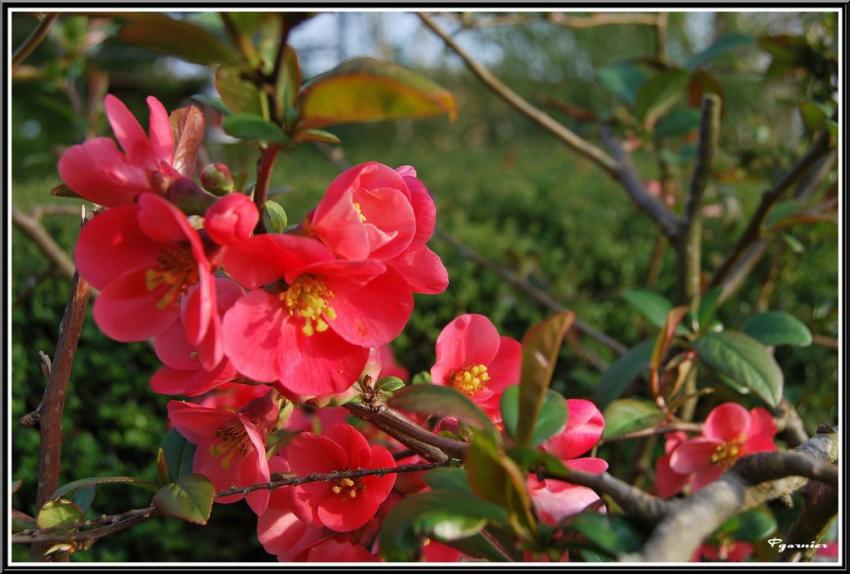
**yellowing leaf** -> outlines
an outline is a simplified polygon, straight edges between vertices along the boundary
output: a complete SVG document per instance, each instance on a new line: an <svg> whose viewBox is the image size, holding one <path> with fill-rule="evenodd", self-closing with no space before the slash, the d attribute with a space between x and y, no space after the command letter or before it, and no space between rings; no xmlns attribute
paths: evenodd
<svg viewBox="0 0 850 574"><path fill-rule="evenodd" d="M315 78L305 85L300 98L301 128L306 129L343 123L379 121L402 118L420 118L445 114L454 122L456 115L456 101L451 93L429 79L403 66L370 58L356 58L345 62L336 68Z"/></svg>

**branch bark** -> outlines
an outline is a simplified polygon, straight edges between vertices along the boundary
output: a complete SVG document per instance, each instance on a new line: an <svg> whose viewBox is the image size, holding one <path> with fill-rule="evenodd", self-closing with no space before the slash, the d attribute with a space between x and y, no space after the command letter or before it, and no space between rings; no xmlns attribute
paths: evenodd
<svg viewBox="0 0 850 574"><path fill-rule="evenodd" d="M49 376L39 410L41 440L39 454L39 466L36 508L40 509L58 487L62 444L62 430L64 405L71 374L75 353L84 321L90 292L88 283L75 273L72 280L70 297L59 330L59 336L51 367ZM39 545L34 545L31 550L32 558L40 557L46 549Z"/></svg>
<svg viewBox="0 0 850 574"><path fill-rule="evenodd" d="M810 478L833 483L837 480L837 468L824 466L825 463L836 463L838 456L838 441L836 428L833 432L819 434L789 453L762 453L742 458L727 472L717 480L687 498L672 502L668 513L652 533L639 555L622 557L624 561L633 560L653 562L688 561L697 546L728 518L770 500L790 494L805 485Z"/></svg>

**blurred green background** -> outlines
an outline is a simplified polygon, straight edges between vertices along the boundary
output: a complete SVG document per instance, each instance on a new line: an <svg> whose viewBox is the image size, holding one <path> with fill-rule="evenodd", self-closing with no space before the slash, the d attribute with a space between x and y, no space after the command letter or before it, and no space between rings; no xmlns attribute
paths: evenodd
<svg viewBox="0 0 850 574"><path fill-rule="evenodd" d="M411 14L328 14L307 21L291 38L309 78L349 56L371 54L415 67L456 94L459 114L455 124L443 118L333 128L350 163L375 160L394 166L411 164L437 200L440 228L572 309L587 322L631 347L653 335L656 330L619 296L626 290L647 286L657 231L633 206L616 183L591 164L574 155L483 88ZM804 151L809 135L798 109L800 101L829 102L831 75L810 64L834 56L835 18L824 14L692 13L670 15L667 50L669 61L683 62L727 34L788 38L790 57L753 46L718 56L707 67L722 88L724 99L719 174L706 203L719 207L719 216L706 219L703 267L709 273L722 261L766 187ZM116 21L63 16L13 81L13 205L24 210L46 204L76 205L76 200L52 197L49 192L59 182L55 166L62 149L93 135L111 135L100 106L104 88L122 98L145 124L145 95L155 95L170 109L189 103L191 94L212 92L210 70L118 41ZM65 411L62 483L89 476L130 475L154 480L156 449L165 431L165 398L151 393L147 381L158 365L152 350L146 343L118 344L100 334L89 317L82 334ZM786 379L785 396L797 406L809 430L836 417L837 356L830 344L837 335L838 228L829 222L793 227L785 240L774 242L739 292L717 311L722 323L736 327L754 310L781 309L802 320L821 342L806 348L782 347L775 352ZM458 37L506 83L584 136L597 142L596 126L552 106L551 97L601 117L621 117L623 104L599 79L599 71L613 64L653 57L656 39L651 26L626 26L571 29L542 22L459 32ZM30 239L14 228L12 304L13 478L24 481L13 506L33 514L37 473L38 431L17 425L17 419L37 406L45 384L38 367L38 350L52 354L69 287ZM394 346L399 360L413 373L431 368L435 340L442 326L462 312L486 313L504 333L518 338L548 311L436 237L431 244L449 269L450 287L442 296L417 296L415 313ZM253 535L256 519L245 504L218 505L206 528L161 518L103 540L72 559L100 561L270 561ZM290 221L299 221L316 202L338 170L319 150L307 144L281 156L274 174L272 196L286 208ZM569 344L558 363L554 385L568 397L591 397L602 374ZM222 161L251 181L257 152L250 144L227 144L213 128L206 148L210 161ZM147 504L147 493L124 486L102 488L92 507L99 514ZM694 134L667 138L671 168L679 189L687 189ZM64 213L45 216L43 225L70 254L79 229L78 218ZM673 253L667 250L650 288L672 299L676 295ZM633 153L639 172L648 180L659 179L650 140ZM37 23L30 15L13 15L13 45L19 45ZM188 17L223 35L217 14L194 14ZM704 409L725 398L756 406L755 400L723 391L704 403ZM615 358L611 351L583 338L584 345L609 362ZM627 469L629 453L624 450L611 469ZM827 193L836 185L834 173L822 184ZM770 70L783 57L788 70ZM15 559L25 559L25 548L15 547Z"/></svg>

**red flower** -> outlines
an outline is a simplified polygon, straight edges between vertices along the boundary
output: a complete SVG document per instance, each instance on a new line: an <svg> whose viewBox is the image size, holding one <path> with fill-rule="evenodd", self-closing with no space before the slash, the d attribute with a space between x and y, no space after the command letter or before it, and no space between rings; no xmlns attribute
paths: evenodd
<svg viewBox="0 0 850 574"><path fill-rule="evenodd" d="M79 273L101 292L94 305L94 319L100 329L109 337L124 342L144 340L162 333L176 321L180 312L181 297L193 286L199 286L186 301L183 318L187 339L195 346L202 342L216 313L216 297L211 265L206 256L201 239L184 214L166 200L152 193L145 193L139 197L138 204L116 207L100 214L83 227L74 253Z"/></svg>
<svg viewBox="0 0 850 574"><path fill-rule="evenodd" d="M670 433L665 437L665 454L656 461L655 470L655 484L657 492L661 498L669 498L680 492L688 482L690 475L686 474L681 474L672 469L670 465L670 455L678 446L688 440L687 434L681 431Z"/></svg>
<svg viewBox="0 0 850 574"><path fill-rule="evenodd" d="M546 441L541 446L542 450L561 459L568 468L598 474L607 470L608 464L602 459L590 457L576 458L589 450L600 440L604 426L603 416L592 402L579 399L567 399L568 421L564 429ZM551 479L539 480L533 476L529 476L528 483L532 500L541 519L544 523L552 525L556 524L565 518L580 512L600 500L598 495L589 488Z"/></svg>
<svg viewBox="0 0 850 574"><path fill-rule="evenodd" d="M171 424L190 442L197 445L192 470L207 477L218 491L231 487L270 482L270 471L266 455L265 438L277 422L279 408L274 393L268 392L263 397L252 400L236 412L219 408L212 408L181 401L170 401L167 406ZM266 509L269 498L269 490L258 490L247 494L248 505L259 515ZM215 499L220 503L231 503L242 499L245 495L233 495Z"/></svg>
<svg viewBox="0 0 850 574"><path fill-rule="evenodd" d="M63 153L58 165L59 174L66 185L79 195L95 203L110 207L132 203L137 196L144 192L162 192L167 188L168 182L182 175L173 168L173 138L168 113L160 102L151 96L146 99L150 111L149 134L145 134L143 129L124 104L113 95L107 95L104 102L106 114L123 152L119 151L113 140L103 137L89 139L82 144L73 146Z"/></svg>
<svg viewBox="0 0 850 574"><path fill-rule="evenodd" d="M256 381L277 381L290 392L305 396L334 394L346 390L357 380L367 360L368 348L385 344L399 334L410 315L413 305L411 292L400 276L377 261L339 261L317 240L290 235L264 234L225 247L222 260L228 273L243 285L255 289L237 301L224 317L224 351L240 372Z"/></svg>
<svg viewBox="0 0 850 574"><path fill-rule="evenodd" d="M477 314L466 314L456 318L443 329L436 342L436 362L431 371L433 384L450 386L467 395L496 422L501 422L499 402L505 388L519 382L522 357L520 343L509 337L501 336L487 317Z"/></svg>
<svg viewBox="0 0 850 574"><path fill-rule="evenodd" d="M339 563L362 562L379 562L378 558L361 545L353 543L352 541L337 537L326 539L311 547L306 558L306 562L330 562Z"/></svg>
<svg viewBox="0 0 850 574"><path fill-rule="evenodd" d="M335 531L344 532L352 531L366 524L377 512L380 504L387 498L396 480L395 473L382 476L372 475L355 478L344 478L333 481L307 483L294 487L293 503L296 514L303 522L314 524L319 523ZM299 475L361 469L395 467L396 463L388 450L380 446L370 446L364 436L351 425L337 424L329 429L322 435L306 432L293 439L286 449L286 457L293 472Z"/></svg>
<svg viewBox="0 0 850 574"><path fill-rule="evenodd" d="M746 542L729 540L717 546L706 544L701 545L695 552L692 561L699 562L705 561L710 562L716 562L720 561L731 562L744 562L753 554L754 550L753 544Z"/></svg>
<svg viewBox="0 0 850 574"><path fill-rule="evenodd" d="M375 259L383 261L403 277L414 292L434 294L444 292L448 284L447 273L439 257L425 245L433 233L436 217L436 209L429 193L409 165L396 170L377 162L369 162L347 169L333 181L307 223L308 230L340 257L351 260Z"/></svg>
<svg viewBox="0 0 850 574"><path fill-rule="evenodd" d="M703 427L703 436L689 440L675 448L670 455L670 466L676 473L692 475L690 481L691 491L694 492L721 476L739 457L758 452L772 451L776 449L773 440L776 430L772 417L765 409L758 407L748 411L739 404L729 402L716 407L708 416Z"/></svg>
<svg viewBox="0 0 850 574"><path fill-rule="evenodd" d="M259 213L255 204L245 194L235 192L226 195L218 200L206 210L204 217L204 228L212 240L221 245L228 245L247 238L251 236L259 220Z"/></svg>

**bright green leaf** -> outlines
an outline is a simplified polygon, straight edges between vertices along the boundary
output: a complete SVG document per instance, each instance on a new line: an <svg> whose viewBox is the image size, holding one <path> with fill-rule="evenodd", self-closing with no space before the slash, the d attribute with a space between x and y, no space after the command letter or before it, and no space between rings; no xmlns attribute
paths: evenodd
<svg viewBox="0 0 850 574"><path fill-rule="evenodd" d="M160 488L153 497L153 502L162 514L174 517L197 524L206 524L210 515L215 493L214 487L207 478L199 474L190 474L181 477L175 482L170 483Z"/></svg>
<svg viewBox="0 0 850 574"><path fill-rule="evenodd" d="M708 333L692 343L692 347L697 353L701 361L718 372L747 387L773 407L782 399L783 375L773 356L766 347L748 335L734 331L724 331L719 333Z"/></svg>
<svg viewBox="0 0 850 574"><path fill-rule="evenodd" d="M604 411L605 428L603 434L603 438L608 439L633 432L653 427L660 423L664 418L664 414L654 403L647 400L629 398L614 401Z"/></svg>
<svg viewBox="0 0 850 574"><path fill-rule="evenodd" d="M231 111L224 102L224 101L219 98L209 96L201 94L196 94L190 97L199 103L213 108L220 112L223 115L229 115Z"/></svg>
<svg viewBox="0 0 850 574"><path fill-rule="evenodd" d="M603 375L600 383L596 390L597 403L603 408L622 395L628 386L649 366L655 342L651 340L647 340L628 350L628 351L612 363Z"/></svg>
<svg viewBox="0 0 850 574"><path fill-rule="evenodd" d="M66 484L60 487L52 494L51 499L57 499L73 493L77 490L91 486L113 484L127 484L139 487L151 491L156 491L156 486L154 483L144 480L132 477L124 476L115 476L113 477L95 477L79 479Z"/></svg>
<svg viewBox="0 0 850 574"><path fill-rule="evenodd" d="M304 86L300 97L301 123L303 128L313 128L343 123L379 121L402 118L419 118L445 114L454 122L456 114L456 102L452 94L429 79L400 65L364 57L346 61L334 69L313 79Z"/></svg>
<svg viewBox="0 0 850 574"><path fill-rule="evenodd" d="M381 391L392 393L405 386L404 382L401 378L393 376L381 377L376 383L376 388Z"/></svg>
<svg viewBox="0 0 850 574"><path fill-rule="evenodd" d="M295 141L300 142L318 142L332 144L338 144L342 141L334 134L325 130L315 129L311 129L307 130L301 131L295 135Z"/></svg>
<svg viewBox="0 0 850 574"><path fill-rule="evenodd" d="M812 334L804 323L787 313L779 311L771 311L754 315L747 319L742 328L743 332L765 345L773 346L782 345L790 345L804 347L812 344Z"/></svg>
<svg viewBox="0 0 850 574"><path fill-rule="evenodd" d="M547 390L545 398L532 433L531 445L536 446L561 430L566 424L568 414L563 396L555 391ZM519 414L519 399L520 385L513 385L506 388L502 396L500 404L503 421L506 429L511 436L516 436Z"/></svg>
<svg viewBox="0 0 850 574"><path fill-rule="evenodd" d="M263 104L265 97L260 91L255 84L242 78L240 68L233 66L219 66L215 73L214 80L215 86L227 110L231 112L257 115L265 119L267 114Z"/></svg>
<svg viewBox="0 0 850 574"><path fill-rule="evenodd" d="M737 33L723 35L719 38L706 49L690 58L685 65L687 69L692 70L704 65L721 55L756 45L756 38L749 35Z"/></svg>
<svg viewBox="0 0 850 574"><path fill-rule="evenodd" d="M174 56L196 64L230 63L236 61L236 54L205 28L182 20L177 20L155 12L145 13L144 18L135 19L127 24L120 32L119 37L122 41L142 46Z"/></svg>
<svg viewBox="0 0 850 574"><path fill-rule="evenodd" d="M60 498L56 500L51 500L45 503L35 519L40 528L49 528L74 524L83 519L83 512L77 504L67 499Z"/></svg>
<svg viewBox="0 0 850 574"><path fill-rule="evenodd" d="M486 414L481 411L467 396L450 387L431 384L418 384L407 386L395 393L388 403L392 407L406 411L429 415L438 414L443 417L448 416L456 418L475 427L493 432L493 426Z"/></svg>
<svg viewBox="0 0 850 574"><path fill-rule="evenodd" d="M540 322L527 331L522 340L522 363L519 396L519 411L515 437L521 444L530 444L535 426L549 387L556 363L565 335L575 320L575 314L571 311L562 311Z"/></svg>
<svg viewBox="0 0 850 574"><path fill-rule="evenodd" d="M253 114L235 113L226 117L223 122L222 127L225 132L233 137L245 140L255 140L276 143L289 143L289 138L277 125L267 121L261 117Z"/></svg>

